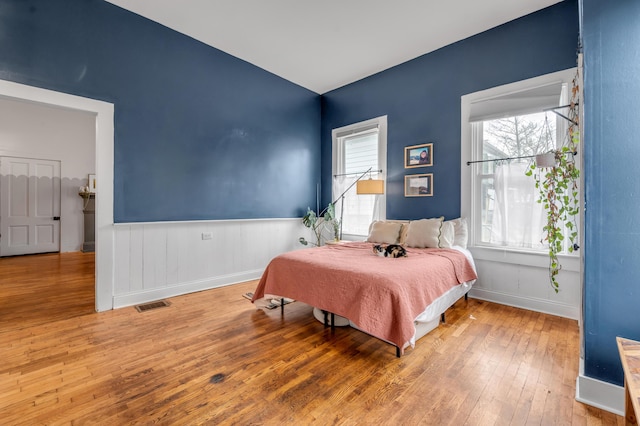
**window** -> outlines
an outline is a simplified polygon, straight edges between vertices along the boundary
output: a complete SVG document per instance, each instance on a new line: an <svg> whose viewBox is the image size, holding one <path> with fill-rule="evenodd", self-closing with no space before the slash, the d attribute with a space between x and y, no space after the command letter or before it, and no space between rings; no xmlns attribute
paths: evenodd
<svg viewBox="0 0 640 426"><path fill-rule="evenodd" d="M349 187L366 171L372 168L371 178L385 180L386 160L386 116L363 122L333 130L332 135L333 140L332 199L336 200L345 190L349 189L345 194L344 198L338 201L336 207L336 214L339 218L342 213L342 231L344 239L368 236L368 227L373 220L380 220L386 218L385 195L356 195L356 186ZM362 178L367 179L369 174ZM382 170L381 174L376 172Z"/></svg>
<svg viewBox="0 0 640 426"><path fill-rule="evenodd" d="M573 69L469 95L463 97L463 159L480 162L463 166L463 172L468 174L469 189L463 191L463 213L470 217L472 245L534 251L541 251L547 249L543 239L546 214L538 200L538 192L534 178L524 175L537 154L544 153L561 146L565 143L566 121L547 109L567 104L570 83L576 71ZM486 161L505 158L509 160Z"/></svg>
<svg viewBox="0 0 640 426"><path fill-rule="evenodd" d="M530 249L544 249L541 239L544 222L544 214L541 204L537 203L538 192L533 179L525 174L532 160L527 159L481 162L477 168L476 179L480 196L480 231L476 243L481 244ZM525 157L546 152L556 147L556 119L541 113L518 115L505 118L485 120L473 123L474 144L480 146L482 160Z"/></svg>

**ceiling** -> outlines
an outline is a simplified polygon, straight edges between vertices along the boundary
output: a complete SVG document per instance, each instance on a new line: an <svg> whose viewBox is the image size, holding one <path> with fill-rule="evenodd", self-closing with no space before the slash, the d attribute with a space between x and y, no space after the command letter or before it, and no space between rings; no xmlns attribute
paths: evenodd
<svg viewBox="0 0 640 426"><path fill-rule="evenodd" d="M319 1L295 0L106 0L112 3L194 38L320 94L353 82L470 36L559 2L560 0L326 0Z"/></svg>

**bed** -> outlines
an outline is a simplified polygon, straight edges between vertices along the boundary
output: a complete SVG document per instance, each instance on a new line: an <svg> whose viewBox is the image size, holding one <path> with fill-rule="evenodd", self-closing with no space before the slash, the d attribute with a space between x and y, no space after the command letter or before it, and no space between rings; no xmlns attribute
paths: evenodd
<svg viewBox="0 0 640 426"><path fill-rule="evenodd" d="M331 313L348 320L350 325L396 346L398 356L409 346L413 347L418 339L438 325L442 313L469 290L477 277L471 255L456 237L456 223L439 218L408 222L373 222L366 242L347 242L288 252L275 257L266 268L251 300L256 301L267 295L277 295L306 303L322 311ZM407 257L389 258L376 256L372 250L373 245L399 243L406 247Z"/></svg>

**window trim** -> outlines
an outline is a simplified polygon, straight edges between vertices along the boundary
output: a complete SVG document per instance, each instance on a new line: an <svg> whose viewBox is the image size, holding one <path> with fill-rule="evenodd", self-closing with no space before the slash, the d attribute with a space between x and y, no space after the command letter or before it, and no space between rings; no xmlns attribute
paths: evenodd
<svg viewBox="0 0 640 426"><path fill-rule="evenodd" d="M559 82L571 84L577 69L572 68L556 72L468 94L461 96L461 217L467 217L470 225L469 240L469 247L492 253L506 253L541 254L540 250L530 250L522 248L500 247L488 246L478 242L478 235L475 231L476 226L479 222L478 217L480 213L477 208L480 204L480 194L474 186L473 173L473 167L466 162L480 158L480 146L473 145L473 127L471 121L471 104L494 98L528 90L538 87L546 86ZM579 253L569 253L562 256L571 257L578 257ZM583 220L582 215L579 220Z"/></svg>
<svg viewBox="0 0 640 426"><path fill-rule="evenodd" d="M338 173L338 138L361 132L369 131L377 127L378 129L378 149L379 169L383 171L377 176L384 181L385 193L380 195L379 215L382 220L386 219L386 207L387 181L386 177L387 165L387 116L385 115L338 128L332 129L332 163L331 182L333 183L334 176ZM344 234L343 237L366 237L366 235L360 235ZM333 194L333 188L331 198L333 200L341 194Z"/></svg>

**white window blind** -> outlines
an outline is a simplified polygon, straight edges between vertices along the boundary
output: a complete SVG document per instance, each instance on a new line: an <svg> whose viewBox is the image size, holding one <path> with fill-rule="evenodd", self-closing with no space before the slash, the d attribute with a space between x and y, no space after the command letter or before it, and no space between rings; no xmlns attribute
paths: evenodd
<svg viewBox="0 0 640 426"><path fill-rule="evenodd" d="M539 112L548 108L557 107L563 91L563 86L566 87L566 83L560 81L541 86L476 101L470 104L471 110L469 121L471 123Z"/></svg>
<svg viewBox="0 0 640 426"><path fill-rule="evenodd" d="M345 151L345 168L344 173L349 174L354 174L361 173L369 169L369 167L373 167L373 170L378 170L378 130L371 132L345 137L343 142Z"/></svg>

